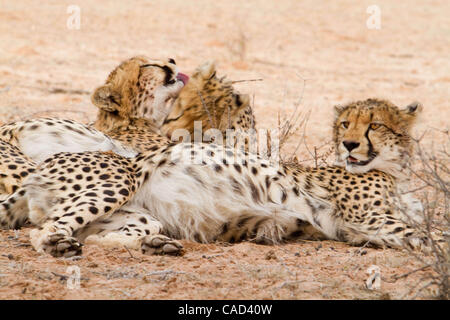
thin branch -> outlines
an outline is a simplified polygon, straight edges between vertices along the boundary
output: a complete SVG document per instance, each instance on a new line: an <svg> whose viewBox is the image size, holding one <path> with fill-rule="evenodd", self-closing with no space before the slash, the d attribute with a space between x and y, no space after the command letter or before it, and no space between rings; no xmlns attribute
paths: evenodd
<svg viewBox="0 0 450 320"><path fill-rule="evenodd" d="M249 79L239 80L235 80L231 81L232 84L244 82L249 82L264 81L264 79L260 78L256 79Z"/></svg>

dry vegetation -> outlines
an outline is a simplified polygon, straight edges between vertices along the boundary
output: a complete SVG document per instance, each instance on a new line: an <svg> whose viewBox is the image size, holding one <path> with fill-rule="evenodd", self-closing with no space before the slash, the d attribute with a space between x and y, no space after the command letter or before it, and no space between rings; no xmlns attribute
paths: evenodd
<svg viewBox="0 0 450 320"><path fill-rule="evenodd" d="M398 277L406 277L415 272L429 269L433 272L426 274L418 280L415 286L408 292L406 296L411 298L415 298L420 295L422 291L431 288L432 295L437 298L449 300L450 296L450 213L449 209L450 188L450 172L448 166L450 155L448 149L450 141L449 130L437 132L443 137L444 145L436 150L427 151L420 143L420 139L416 141L416 165L409 168L411 175L419 181L421 186L408 192L413 192L420 193L420 198L424 207L422 214L423 222L421 223L411 221L415 228L419 230L426 235L431 243L431 248L427 256L422 256L408 248L404 248L421 263L421 267ZM443 234L444 238L442 243L435 240L435 234Z"/></svg>
<svg viewBox="0 0 450 320"><path fill-rule="evenodd" d="M449 2L441 0L432 3L379 1L382 14L381 30L367 30L365 23L368 16L365 11L370 2L264 1L168 1L149 4L140 0L123 2L105 1L101 7L92 2L79 0L82 15L81 30L67 30L66 25L68 1L48 1L44 4L33 1L5 1L0 9L0 123L39 116L57 116L88 122L94 120L95 110L89 99L90 92L103 81L109 71L121 60L137 54L175 58L181 70L188 73L205 60L216 59L220 72L235 80L234 87L251 95L259 128L279 128L283 159L313 166L333 164L333 151L330 142L333 105L370 97L386 98L401 106L416 100L421 101L426 110L415 136L421 137L416 160L411 168L413 183L410 191L425 204L423 233L449 230L449 185L448 94L450 62L446 57L450 43ZM19 231L0 231L0 298L29 299L289 299L408 299L449 298L449 253L434 244L429 255L403 250L352 247L335 241L304 241L272 247L247 243L202 245L185 241L186 253L183 257L147 256L125 248L113 249L85 246L83 258L57 259L32 251L26 228ZM68 266L77 266L81 274L80 288L67 288L72 281ZM369 290L365 281L374 275L381 278L381 288ZM379 268L379 275L367 273L373 265Z"/></svg>

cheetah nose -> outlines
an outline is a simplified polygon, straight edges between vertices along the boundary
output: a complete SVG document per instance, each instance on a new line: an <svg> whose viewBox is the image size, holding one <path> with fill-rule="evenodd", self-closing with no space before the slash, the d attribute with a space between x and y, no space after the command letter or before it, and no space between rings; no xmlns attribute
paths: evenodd
<svg viewBox="0 0 450 320"><path fill-rule="evenodd" d="M360 143L359 142L349 141L343 141L343 143L346 149L350 152L356 148L359 147Z"/></svg>

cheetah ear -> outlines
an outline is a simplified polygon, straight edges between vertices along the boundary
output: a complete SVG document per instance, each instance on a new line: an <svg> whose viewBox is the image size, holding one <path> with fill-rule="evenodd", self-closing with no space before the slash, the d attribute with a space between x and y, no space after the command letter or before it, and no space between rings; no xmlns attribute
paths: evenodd
<svg viewBox="0 0 450 320"><path fill-rule="evenodd" d="M334 107L335 117L337 118L341 115L345 108L345 106L339 105L335 105Z"/></svg>
<svg viewBox="0 0 450 320"><path fill-rule="evenodd" d="M416 121L418 115L419 115L423 108L422 104L418 102L413 102L400 111L402 122L405 128L411 128L414 124Z"/></svg>
<svg viewBox="0 0 450 320"><path fill-rule="evenodd" d="M214 77L216 73L215 61L208 61L198 67L198 71L204 79L210 79Z"/></svg>
<svg viewBox="0 0 450 320"><path fill-rule="evenodd" d="M91 100L94 105L100 109L109 112L113 112L118 110L118 107L120 107L121 95L118 91L112 89L110 85L105 85L97 88L91 96Z"/></svg>
<svg viewBox="0 0 450 320"><path fill-rule="evenodd" d="M238 108L246 107L248 106L250 102L250 98L248 94L236 94L235 97L235 101Z"/></svg>
<svg viewBox="0 0 450 320"><path fill-rule="evenodd" d="M411 103L403 110L406 114L415 116L420 113L423 109L423 105L419 102L415 102L417 101Z"/></svg>

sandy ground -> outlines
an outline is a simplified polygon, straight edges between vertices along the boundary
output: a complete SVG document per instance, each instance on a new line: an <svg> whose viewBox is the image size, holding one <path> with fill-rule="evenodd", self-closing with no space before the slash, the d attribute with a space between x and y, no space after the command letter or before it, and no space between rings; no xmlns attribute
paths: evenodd
<svg viewBox="0 0 450 320"><path fill-rule="evenodd" d="M161 1L23 1L3 0L0 4L0 122L47 115L70 118L86 122L94 119L96 109L90 103L90 92L103 82L109 71L124 59L138 54L174 58L182 71L188 73L205 60L215 60L220 72L233 80L260 79L264 81L238 83L236 87L252 96L259 129L277 127L277 113L288 118L298 100L301 112L311 111L304 143L299 132L286 146L284 152L293 153L300 141L300 146L296 153L300 160L311 158L305 145L319 147L319 152L327 153L326 142L330 140L333 105L370 97L386 98L401 106L416 100L422 102L425 108L417 134L429 131L423 140L428 145L442 143L432 128L449 129L449 111L450 61L448 57L450 45L450 1L375 1L381 11L381 29L368 29L366 22L370 15L365 10L374 1L185 1L181 0ZM390 249L357 248L331 241L291 243L274 247L243 243L235 245L216 244L202 245L184 241L186 253L183 257L147 256L121 249L108 250L94 246L86 246L81 260L57 259L36 253L28 245L28 230L0 231L0 299L7 299L352 299L394 299L415 297L409 291L429 270L395 281L395 277L421 266L407 252ZM381 289L366 290L367 269L372 265L379 266L381 273ZM81 10L80 29L68 29L68 7L75 3ZM69 276L79 271L82 278L79 288ZM427 297L433 292L426 292L416 298Z"/></svg>

